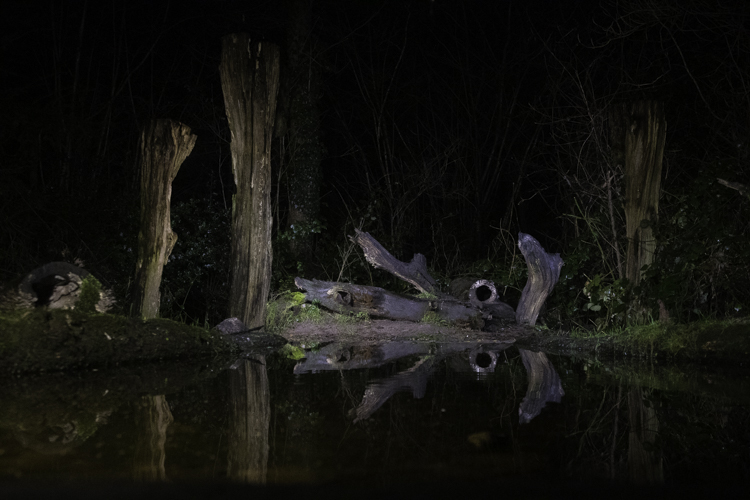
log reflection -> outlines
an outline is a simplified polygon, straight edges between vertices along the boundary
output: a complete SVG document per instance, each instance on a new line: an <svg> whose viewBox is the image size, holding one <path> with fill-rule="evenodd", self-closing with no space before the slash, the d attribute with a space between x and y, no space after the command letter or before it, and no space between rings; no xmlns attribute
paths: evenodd
<svg viewBox="0 0 750 500"><path fill-rule="evenodd" d="M169 406L163 394L154 396L145 396L136 403L136 426L138 434L134 459L134 479L141 481L166 481L165 464L165 446L167 430L173 419Z"/></svg>
<svg viewBox="0 0 750 500"><path fill-rule="evenodd" d="M520 423L528 423L539 414L548 402L559 403L564 395L560 378L545 353L519 349L523 363L527 371L529 381L526 394L519 407L519 417Z"/></svg>
<svg viewBox="0 0 750 500"><path fill-rule="evenodd" d="M270 396L265 360L265 356L257 355L238 363L237 369L229 371L230 383L230 418L228 434L228 477L236 481L260 484L266 483L269 446Z"/></svg>

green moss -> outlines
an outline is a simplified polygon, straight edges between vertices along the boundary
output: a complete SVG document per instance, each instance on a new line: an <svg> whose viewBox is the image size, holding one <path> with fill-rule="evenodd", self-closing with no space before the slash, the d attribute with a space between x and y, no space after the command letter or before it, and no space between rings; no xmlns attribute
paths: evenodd
<svg viewBox="0 0 750 500"><path fill-rule="evenodd" d="M355 314L348 315L346 314L339 314L335 316L335 319L338 324L347 325L352 325L357 324L368 323L372 320L367 312L362 311Z"/></svg>
<svg viewBox="0 0 750 500"><path fill-rule="evenodd" d="M649 356L662 354L669 356L687 358L696 358L705 356L723 358L743 357L750 353L750 319L742 320L707 320L684 324L652 322L646 325L640 325L600 332L591 332L584 330L571 331L571 338L580 339L611 339L620 351L638 353Z"/></svg>
<svg viewBox="0 0 750 500"><path fill-rule="evenodd" d="M302 359L306 357L305 351L301 348L297 346L294 346L290 344L286 344L279 351L281 354L289 359L298 360Z"/></svg>
<svg viewBox="0 0 750 500"><path fill-rule="evenodd" d="M302 304L300 307L300 311L298 315L294 321L301 322L320 323L323 318L322 312L318 302L314 302L309 304Z"/></svg>
<svg viewBox="0 0 750 500"><path fill-rule="evenodd" d="M435 325L440 326L449 326L451 323L441 318L436 312L432 311L427 311L424 315L421 320L422 323L426 323Z"/></svg>
<svg viewBox="0 0 750 500"><path fill-rule="evenodd" d="M101 284L93 275L89 274L81 283L81 291L75 308L85 313L96 313L96 306L100 299Z"/></svg>

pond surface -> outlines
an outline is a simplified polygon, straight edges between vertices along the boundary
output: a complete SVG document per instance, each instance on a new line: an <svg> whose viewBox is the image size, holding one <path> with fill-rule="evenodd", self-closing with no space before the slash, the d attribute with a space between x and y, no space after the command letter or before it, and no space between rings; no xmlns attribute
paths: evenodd
<svg viewBox="0 0 750 500"><path fill-rule="evenodd" d="M413 485L523 485L533 489L558 484L638 486L644 488L733 485L742 488L750 478L750 379L744 370L692 367L685 371L666 366L573 359L523 350L509 344L422 344L397 342L379 346L331 344L306 351L306 358L296 361L280 355L248 355L231 363L152 365L121 370L5 379L0 385L0 493L33 484L136 484L166 481L170 484L241 483L322 488L332 484L378 490Z"/></svg>

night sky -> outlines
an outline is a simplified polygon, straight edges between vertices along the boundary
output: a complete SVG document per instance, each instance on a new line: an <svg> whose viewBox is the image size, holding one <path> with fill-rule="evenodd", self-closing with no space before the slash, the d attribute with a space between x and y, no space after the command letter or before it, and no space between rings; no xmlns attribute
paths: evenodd
<svg viewBox="0 0 750 500"><path fill-rule="evenodd" d="M316 242L323 255L359 222L403 259L418 251L443 270L499 252L499 234L533 233L551 251L564 251L582 234L571 214L576 210L601 210L606 169L606 116L613 103L652 98L663 102L669 122L662 188L678 196L699 174L711 170L736 182L748 183L747 146L750 127L749 2L579 1L327 1L311 2L312 62L322 78L319 105L323 149L320 217L326 229ZM173 205L198 200L207 206L228 208L233 190L226 119L218 70L222 35L241 31L281 46L283 73L289 36L287 1L4 1L0 18L0 114L0 179L4 204L2 210L3 279L10 279L35 262L79 256L111 274L117 274L115 248L126 247L138 212L136 144L143 125L153 118L171 118L189 125L199 140L174 182ZM283 232L287 210L281 138L274 145L274 225ZM670 211L670 199L663 200L664 211Z"/></svg>

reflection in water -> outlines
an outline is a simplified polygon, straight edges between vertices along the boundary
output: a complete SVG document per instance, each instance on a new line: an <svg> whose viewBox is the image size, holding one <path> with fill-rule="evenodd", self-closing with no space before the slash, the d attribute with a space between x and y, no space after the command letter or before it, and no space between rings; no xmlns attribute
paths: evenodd
<svg viewBox="0 0 750 500"><path fill-rule="evenodd" d="M360 404L349 413L354 419L354 423L368 418L392 396L398 392L410 390L415 399L421 399L425 394L428 380L435 363L435 356L425 356L420 358L412 367L388 379L368 384Z"/></svg>
<svg viewBox="0 0 750 500"><path fill-rule="evenodd" d="M424 344L393 343L380 346L367 348L368 356L361 356L356 346L338 347L333 351L314 357L295 367L295 373L301 372L303 366L314 366L318 367L329 366L345 370L344 366L355 364L359 368L367 366L379 366L385 362L417 354L422 354L411 367L386 379L373 381L366 388L360 404L349 412L355 423L368 418L397 392L410 391L415 399L424 398L429 378L440 362L446 359L456 372L472 371L481 376L495 371L498 353L508 348L511 344L493 344L476 346L472 350L464 344L445 344L436 349ZM349 356L338 356L343 351Z"/></svg>
<svg viewBox="0 0 750 500"><path fill-rule="evenodd" d="M661 451L656 448L655 444L659 428L659 424L655 410L652 405L645 406L642 388L636 385L628 391L628 401L630 428L629 433L628 464L631 481L638 484L651 483L663 483L664 479L662 458Z"/></svg>
<svg viewBox="0 0 750 500"><path fill-rule="evenodd" d="M528 423L539 414L548 402L559 403L564 395L560 378L545 353L519 349L522 359L528 375L528 388L525 396L519 407L519 417L520 423Z"/></svg>
<svg viewBox="0 0 750 500"><path fill-rule="evenodd" d="M364 484L391 485L410 483L506 481L523 480L532 484L557 478L585 482L600 479L639 483L650 489L657 483L750 484L750 378L747 373L708 372L702 367L691 372L677 371L680 367L551 357L494 343L440 344L391 343L382 345L328 345L307 353L307 360L298 362L281 356L243 359L227 372L225 363L195 378L196 366L186 364L145 377L149 367L113 372L90 372L0 379L0 498L5 499L3 485L69 478L73 481L117 481L134 476L142 481L209 482L228 475L236 481L260 483ZM549 401L560 401L552 413L535 417Z"/></svg>
<svg viewBox="0 0 750 500"><path fill-rule="evenodd" d="M227 470L229 478L241 482L265 484L267 477L267 471L269 447L270 395L265 356L255 355L248 359L244 359L235 364L229 373L230 383L230 408L228 438L228 461Z"/></svg>
<svg viewBox="0 0 750 500"><path fill-rule="evenodd" d="M134 462L134 479L141 481L166 481L165 462L165 446L167 429L173 422L173 417L168 404L164 395L144 396L140 401L136 402L136 426L138 434Z"/></svg>

